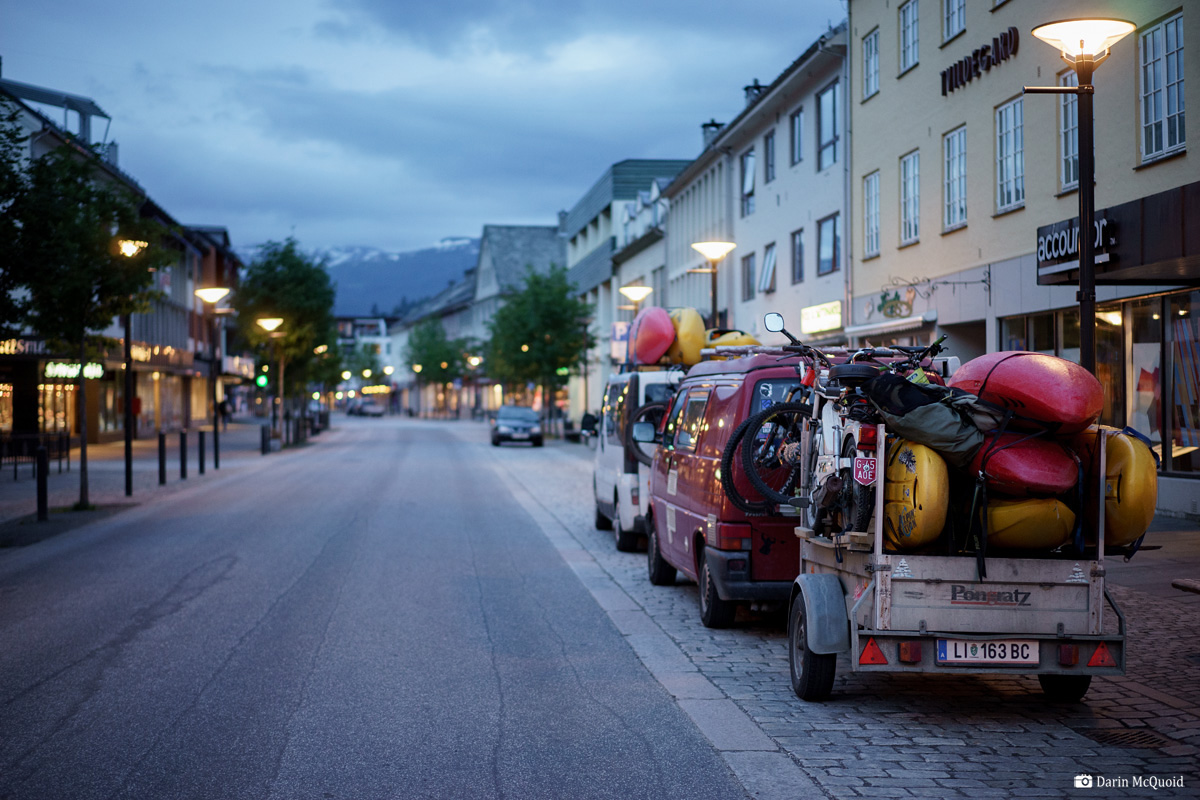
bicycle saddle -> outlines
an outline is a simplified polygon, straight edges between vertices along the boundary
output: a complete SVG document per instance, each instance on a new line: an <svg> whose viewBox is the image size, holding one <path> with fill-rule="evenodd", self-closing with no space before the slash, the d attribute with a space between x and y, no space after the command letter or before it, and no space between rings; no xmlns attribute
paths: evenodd
<svg viewBox="0 0 1200 800"><path fill-rule="evenodd" d="M838 383L843 386L853 388L878 375L881 371L878 367L868 364L847 363L831 366L828 372L829 379Z"/></svg>

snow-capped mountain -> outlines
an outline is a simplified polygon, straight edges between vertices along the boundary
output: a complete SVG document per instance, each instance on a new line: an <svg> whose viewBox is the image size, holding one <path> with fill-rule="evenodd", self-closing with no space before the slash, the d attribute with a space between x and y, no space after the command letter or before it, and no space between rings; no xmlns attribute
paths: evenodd
<svg viewBox="0 0 1200 800"><path fill-rule="evenodd" d="M389 252L370 247L346 246L310 252L317 261L324 260L337 290L334 313L338 316L390 315L394 309L431 297L452 283L461 280L466 270L475 268L479 253L480 239L466 237L448 237L431 247L405 252ZM252 252L238 253L248 265L257 254Z"/></svg>

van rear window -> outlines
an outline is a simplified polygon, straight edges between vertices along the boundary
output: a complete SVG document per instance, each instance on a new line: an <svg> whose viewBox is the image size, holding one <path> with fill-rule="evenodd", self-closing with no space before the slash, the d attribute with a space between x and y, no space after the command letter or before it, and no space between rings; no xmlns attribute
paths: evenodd
<svg viewBox="0 0 1200 800"><path fill-rule="evenodd" d="M694 451L704 423L704 414L708 399L708 391L696 391L690 393L680 407L673 423L674 430L674 446L677 451Z"/></svg>
<svg viewBox="0 0 1200 800"><path fill-rule="evenodd" d="M755 387L755 393L751 413L757 413L777 403L787 402L790 391L800 385L799 379L781 378L759 380ZM793 398L793 402L800 402L801 398L798 392Z"/></svg>

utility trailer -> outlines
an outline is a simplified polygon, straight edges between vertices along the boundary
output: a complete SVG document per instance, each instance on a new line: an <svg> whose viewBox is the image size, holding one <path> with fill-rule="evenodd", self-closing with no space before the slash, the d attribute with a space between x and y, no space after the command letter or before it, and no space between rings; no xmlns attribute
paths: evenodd
<svg viewBox="0 0 1200 800"><path fill-rule="evenodd" d="M980 561L973 555L920 554L884 551L885 469L876 469L873 531L820 536L807 527L795 528L800 541L800 570L792 588L788 623L790 676L794 692L805 701L823 700L832 692L838 654L847 652L852 672L1036 674L1048 699L1076 701L1084 696L1094 675L1124 675L1126 619L1106 589L1103 539L1106 462L1106 447L1098 447L1099 465L1098 522L1082 554L1071 551L1008 557L1003 554L985 557L986 577L980 578ZM886 443L884 425L877 426L877 442ZM1113 611L1108 626L1106 630L1105 606Z"/></svg>

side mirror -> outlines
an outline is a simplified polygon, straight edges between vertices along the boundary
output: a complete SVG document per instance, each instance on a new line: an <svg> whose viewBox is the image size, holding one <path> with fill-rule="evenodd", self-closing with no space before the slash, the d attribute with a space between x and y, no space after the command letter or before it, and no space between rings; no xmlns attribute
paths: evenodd
<svg viewBox="0 0 1200 800"><path fill-rule="evenodd" d="M656 442L656 430L654 425L649 422L637 422L633 425L631 437L635 442L652 443Z"/></svg>
<svg viewBox="0 0 1200 800"><path fill-rule="evenodd" d="M771 312L765 315L764 322L765 327L769 332L778 333L783 331L785 326L783 315L777 312Z"/></svg>

